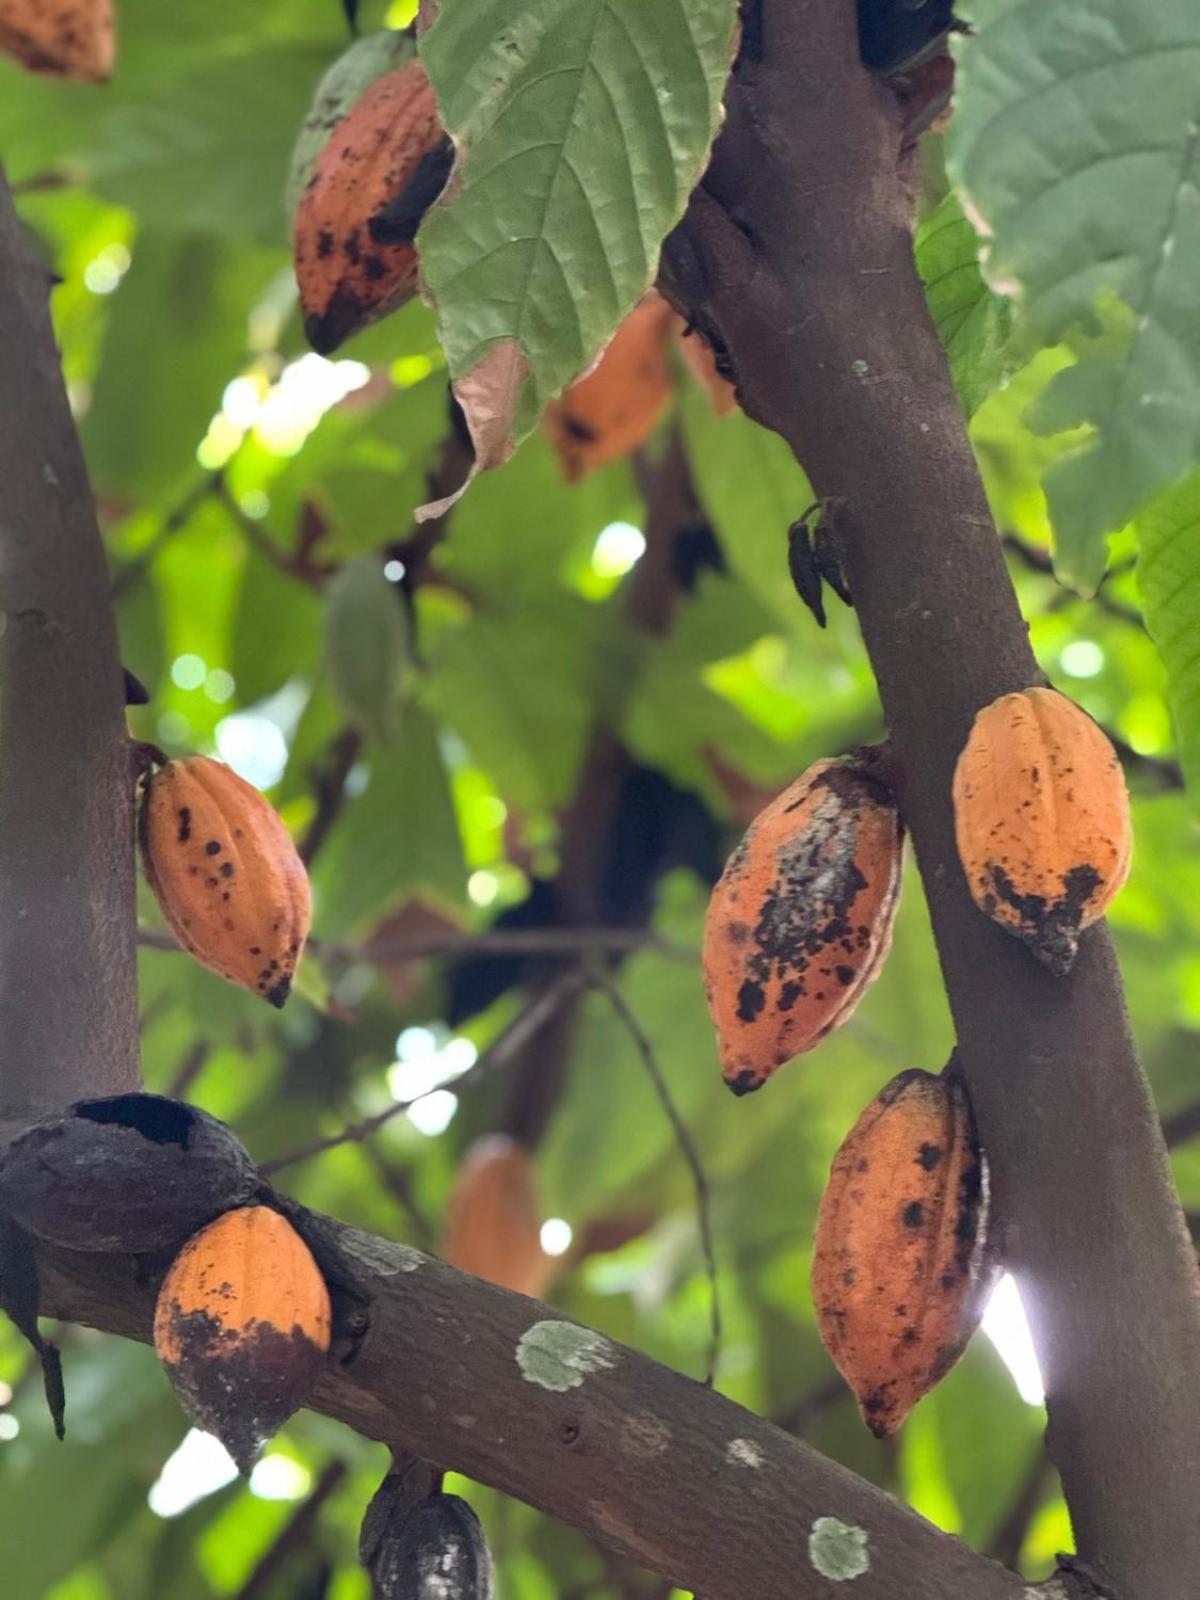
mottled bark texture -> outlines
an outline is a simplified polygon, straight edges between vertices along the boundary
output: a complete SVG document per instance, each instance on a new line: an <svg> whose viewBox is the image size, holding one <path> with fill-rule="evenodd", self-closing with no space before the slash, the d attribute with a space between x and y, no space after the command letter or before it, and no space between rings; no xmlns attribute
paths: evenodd
<svg viewBox="0 0 1200 1600"><path fill-rule="evenodd" d="M0 842L0 1119L57 1107L86 1093L118 1093L138 1087L139 1060L136 994L134 871L130 769L124 718L124 690L104 555L48 313L50 274L22 230L0 173Z"/></svg>

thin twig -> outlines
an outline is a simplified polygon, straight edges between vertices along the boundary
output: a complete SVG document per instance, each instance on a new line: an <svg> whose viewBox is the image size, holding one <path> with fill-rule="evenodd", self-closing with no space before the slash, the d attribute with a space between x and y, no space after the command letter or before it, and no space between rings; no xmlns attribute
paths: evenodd
<svg viewBox="0 0 1200 1600"><path fill-rule="evenodd" d="M1047 1496L1055 1475L1055 1469L1043 1442L1040 1441L1025 1473L1016 1488L1011 1504L986 1544L984 1552L1003 1565L1016 1569L1031 1523Z"/></svg>
<svg viewBox="0 0 1200 1600"><path fill-rule="evenodd" d="M695 948L659 937L641 928L562 927L558 928L505 929L474 933L441 932L410 938L373 940L363 945L325 943L318 947L323 958L389 962L440 954L466 954L483 957L502 957L518 954L573 958L589 951L619 953L648 949L681 960L697 960Z"/></svg>
<svg viewBox="0 0 1200 1600"><path fill-rule="evenodd" d="M691 1175L694 1187L703 1258L710 1288L710 1339L707 1357L705 1383L710 1389L714 1385L722 1334L722 1324L718 1281L711 1225L709 1188L706 1175L688 1129L677 1108L660 1067L652 1044L616 984L605 974L593 972L588 975L589 986L606 995L614 1011L633 1039L674 1132L678 1146Z"/></svg>
<svg viewBox="0 0 1200 1600"><path fill-rule="evenodd" d="M1086 599L1060 582L1052 559L1047 551L1025 540L1014 532L1009 531L1002 534L1002 543L1007 550L1019 559L1027 569L1051 578L1060 585L1060 592L1051 604L1050 609L1057 609L1075 602L1086 604ZM1144 618L1137 609L1119 601L1099 587L1090 602L1116 619L1130 624L1145 632ZM1105 577L1116 575L1115 569Z"/></svg>
<svg viewBox="0 0 1200 1600"><path fill-rule="evenodd" d="M803 1436L814 1418L832 1405L850 1397L851 1391L840 1375L836 1374L824 1380L801 1396L780 1414L771 1418L776 1425L797 1436Z"/></svg>
<svg viewBox="0 0 1200 1600"><path fill-rule="evenodd" d="M584 981L581 973L570 971L539 993L465 1073L448 1085L456 1095L503 1066L532 1039L566 999L582 987ZM435 1090L402 1101L397 1101L375 1116L345 1126L337 1133L316 1141L263 1164L260 1169L264 1175L269 1175L348 1143L361 1143Z"/></svg>
<svg viewBox="0 0 1200 1600"><path fill-rule="evenodd" d="M441 932L407 938L383 938L363 943L309 940L308 952L322 960L383 964L439 955L468 955L486 958L524 954L573 959L588 952L615 953L649 950L676 960L696 961L698 952L691 946L662 938L642 929L597 928L502 929L476 933ZM169 933L143 926L138 929L138 943L145 948L171 952L183 950Z"/></svg>
<svg viewBox="0 0 1200 1600"><path fill-rule="evenodd" d="M1102 725L1103 730L1116 751L1124 767L1152 778L1159 788L1165 791L1182 790L1186 785L1179 763L1170 759L1149 755L1138 751L1108 725Z"/></svg>
<svg viewBox="0 0 1200 1600"><path fill-rule="evenodd" d="M246 513L231 490L223 474L217 474L214 493L249 545L265 560L279 571L319 592L324 582L322 574L300 561L296 555L276 544L264 531L257 521Z"/></svg>
<svg viewBox="0 0 1200 1600"><path fill-rule="evenodd" d="M188 1048L174 1076L164 1091L168 1097L175 1100L183 1099L207 1062L211 1046L207 1039L199 1038Z"/></svg>
<svg viewBox="0 0 1200 1600"><path fill-rule="evenodd" d="M201 505L209 498L218 493L224 481L222 471L207 475L194 483L162 520L157 531L139 555L118 571L112 582L112 597L117 598L124 594L139 581L165 545L184 528Z"/></svg>
<svg viewBox="0 0 1200 1600"><path fill-rule="evenodd" d="M299 854L306 867L310 866L341 812L344 803L347 778L359 755L363 738L357 729L345 728L334 737L328 747L326 760L315 773L316 810L299 848Z"/></svg>
<svg viewBox="0 0 1200 1600"><path fill-rule="evenodd" d="M417 1202L408 1170L394 1162L374 1143L367 1141L362 1146L364 1157L373 1168L382 1185L395 1201L407 1218L414 1237L411 1242L419 1249L427 1251L433 1248L435 1235L431 1222Z"/></svg>
<svg viewBox="0 0 1200 1600"><path fill-rule="evenodd" d="M292 1555L308 1543L321 1508L340 1485L348 1470L345 1461L336 1459L327 1464L311 1491L297 1507L275 1540L260 1559L233 1600L261 1600L270 1590L271 1584Z"/></svg>

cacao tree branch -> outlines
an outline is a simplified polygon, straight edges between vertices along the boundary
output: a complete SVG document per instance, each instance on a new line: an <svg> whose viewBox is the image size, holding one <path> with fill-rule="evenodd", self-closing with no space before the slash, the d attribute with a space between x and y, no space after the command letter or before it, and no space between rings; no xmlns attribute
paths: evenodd
<svg viewBox="0 0 1200 1600"><path fill-rule="evenodd" d="M358 1354L347 1368L332 1365L319 1384L314 1406L357 1430L517 1496L708 1600L746 1600L749 1573L756 1600L828 1600L840 1571L853 1600L1027 1600L1023 1581L937 1530L881 1491L703 1385L563 1319L544 1305L477 1280L412 1250L325 1220L330 1240L370 1301L370 1328ZM155 1289L129 1260L46 1248L40 1255L44 1312L136 1339L149 1340Z"/></svg>
<svg viewBox="0 0 1200 1600"><path fill-rule="evenodd" d="M1081 1555L1118 1594L1178 1600L1194 1596L1200 1553L1194 1489L1200 1469L1200 1280L1129 1029L1112 943L1102 926L1086 933L1071 977L1057 980L974 908L958 861L951 806L951 775L976 711L999 695L1040 681L942 352L914 266L900 112L891 92L859 67L852 0L762 0L754 56L741 58L713 165L677 239L668 242L661 279L678 304L729 349L745 409L788 440L819 495L841 497L837 538L897 754L899 798L915 844L981 1137L991 1157L997 1211L1005 1223L1008 1261L1022 1288L1048 1393L1050 1450L1061 1474Z"/></svg>
<svg viewBox="0 0 1200 1600"><path fill-rule="evenodd" d="M49 274L23 237L5 180L0 178L0 643L0 1116L58 1107L85 1094L136 1089L140 1078L136 985L132 780L124 715L124 689L103 550L85 469L66 395L48 309Z"/></svg>

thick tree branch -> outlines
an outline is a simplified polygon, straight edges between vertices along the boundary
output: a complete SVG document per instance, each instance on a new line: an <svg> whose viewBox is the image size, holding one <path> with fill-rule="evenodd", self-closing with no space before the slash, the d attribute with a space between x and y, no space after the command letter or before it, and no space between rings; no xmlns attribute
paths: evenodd
<svg viewBox="0 0 1200 1600"><path fill-rule="evenodd" d="M139 1080L134 919L132 785L124 717L124 693L104 555L48 313L49 275L26 243L0 173L0 610L0 1041L0 1115L59 1106L85 1093L135 1089Z"/></svg>
<svg viewBox="0 0 1200 1600"><path fill-rule="evenodd" d="M349 1368L330 1368L317 1389L316 1408L375 1438L503 1489L711 1600L824 1600L842 1590L816 1568L810 1542L818 1519L835 1518L848 1528L840 1543L852 1556L865 1532L867 1566L845 1589L858 1600L1026 1600L1022 1581L934 1528L884 1493L723 1397L631 1350L563 1321L551 1310L398 1245L331 1223L334 1244L370 1299L370 1330ZM129 1260L46 1249L41 1258L45 1312L137 1339L149 1339L154 1293ZM536 1355L539 1338L530 1329L557 1327L560 1358ZM822 1524L815 1549L826 1564L840 1546L836 1529Z"/></svg>
<svg viewBox="0 0 1200 1600"><path fill-rule="evenodd" d="M941 350L913 264L909 208L899 164L900 122L890 92L859 68L851 0L761 0L760 58L741 61L714 164L666 261L665 286L729 347L746 410L788 439L819 494L843 499L837 522L843 558L899 759L901 804L916 845L965 1066L1007 1233L1007 1256L1025 1295L1049 1396L1050 1446L1065 1488L1081 1553L1120 1595L1192 1600L1200 1559L1195 1487L1200 1469L1200 1297L1194 1253L1170 1184L1161 1136L1129 1032L1111 940L1101 927L1085 936L1073 975L1059 981L974 909L957 859L950 799L953 766L978 708L1039 678Z"/></svg>

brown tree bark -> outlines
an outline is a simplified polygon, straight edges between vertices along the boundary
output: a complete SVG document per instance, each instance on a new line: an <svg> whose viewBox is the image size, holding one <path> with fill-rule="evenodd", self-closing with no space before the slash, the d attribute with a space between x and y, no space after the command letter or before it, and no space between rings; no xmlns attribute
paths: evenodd
<svg viewBox="0 0 1200 1600"><path fill-rule="evenodd" d="M48 313L49 274L15 223L0 174L0 838L0 1116L62 1105L87 1093L94 1082L114 1092L138 1087L139 1061L135 947L133 943L134 881L130 762L124 719L124 694L104 554Z"/></svg>
<svg viewBox="0 0 1200 1600"><path fill-rule="evenodd" d="M666 259L666 290L729 348L746 411L787 438L819 495L840 497L835 516L844 563L895 747L902 809L914 841L979 1127L990 1157L1009 1263L1025 1296L1048 1393L1050 1450L1061 1474L1081 1555L1128 1600L1189 1600L1197 1593L1200 1541L1200 1283L1149 1094L1131 1037L1112 943L1102 926L1085 935L1071 977L1057 980L974 908L957 858L950 796L953 768L977 710L999 695L1040 681L947 368L914 266L900 99L859 66L852 0L761 0L747 34L713 164Z"/></svg>

